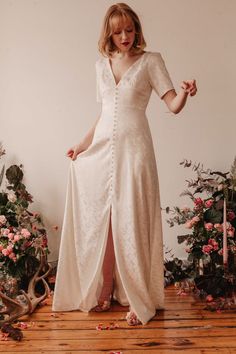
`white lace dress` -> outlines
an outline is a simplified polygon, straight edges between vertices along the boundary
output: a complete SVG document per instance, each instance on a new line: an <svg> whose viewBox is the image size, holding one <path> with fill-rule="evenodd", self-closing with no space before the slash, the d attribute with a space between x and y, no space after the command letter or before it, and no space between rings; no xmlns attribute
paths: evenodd
<svg viewBox="0 0 236 354"><path fill-rule="evenodd" d="M53 311L81 310L87 312L97 305L103 282L102 265L107 241L110 212L111 217L114 247L116 259L114 277L115 284L114 297L121 305L130 305L144 325L155 315L156 310L164 307L163 242L158 177L152 139L145 111L153 88L161 98L167 91L174 88L160 52L146 52L131 65L117 85L108 58L100 57L96 62L97 86L97 100L102 103L102 113L96 127L92 143L87 150L79 154L76 160L71 162L69 174L67 194L53 304Z"/></svg>

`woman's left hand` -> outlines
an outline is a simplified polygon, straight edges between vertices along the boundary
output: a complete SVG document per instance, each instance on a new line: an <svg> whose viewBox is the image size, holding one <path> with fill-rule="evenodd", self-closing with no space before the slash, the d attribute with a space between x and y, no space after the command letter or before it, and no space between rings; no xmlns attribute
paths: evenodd
<svg viewBox="0 0 236 354"><path fill-rule="evenodd" d="M181 87L185 92L190 94L190 96L194 96L195 95L197 91L196 80L194 79L190 80L188 80L182 81L181 86Z"/></svg>

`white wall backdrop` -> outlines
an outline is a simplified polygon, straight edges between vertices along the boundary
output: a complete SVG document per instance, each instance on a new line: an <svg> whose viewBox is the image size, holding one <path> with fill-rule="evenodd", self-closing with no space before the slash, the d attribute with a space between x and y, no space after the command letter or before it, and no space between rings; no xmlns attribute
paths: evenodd
<svg viewBox="0 0 236 354"><path fill-rule="evenodd" d="M34 197L33 211L41 212L48 230L51 253L50 260L57 260L65 199L69 159L65 156L67 149L79 141L91 126L100 112L100 108L95 99L95 61L99 55L97 48L97 43L104 14L113 1L97 0L0 0L0 138L7 152L5 159L7 165L15 163L24 165L26 187ZM162 207L177 205L182 206L189 202L178 195L186 188L185 179L195 175L178 164L184 157L203 164L207 167L223 170L228 170L236 153L235 134L236 128L235 117L236 47L235 35L236 31L235 17L236 5L235 0L164 0L130 0L126 2L138 13L143 25L144 34L148 44L146 51L161 51L177 91L182 80L196 78L199 91L197 96L190 98L184 110L176 116L169 113L164 103L153 93L147 112L154 142L159 173ZM165 221L167 217L163 211L163 224L165 244L179 257L185 256L184 250L177 243L176 235L185 229L169 228ZM60 226L57 232L52 229L54 225Z"/></svg>

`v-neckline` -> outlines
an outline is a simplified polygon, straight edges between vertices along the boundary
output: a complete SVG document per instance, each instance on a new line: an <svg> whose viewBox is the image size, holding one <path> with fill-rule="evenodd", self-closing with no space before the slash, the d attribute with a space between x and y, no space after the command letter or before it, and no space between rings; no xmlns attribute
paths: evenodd
<svg viewBox="0 0 236 354"><path fill-rule="evenodd" d="M121 82L123 79L128 73L136 63L137 63L143 59L144 55L148 53L146 52L144 52L140 57L131 64L121 77L119 81L118 82L117 84L116 81L110 62L110 58L108 57L106 58L110 73L112 77L115 87L118 87Z"/></svg>

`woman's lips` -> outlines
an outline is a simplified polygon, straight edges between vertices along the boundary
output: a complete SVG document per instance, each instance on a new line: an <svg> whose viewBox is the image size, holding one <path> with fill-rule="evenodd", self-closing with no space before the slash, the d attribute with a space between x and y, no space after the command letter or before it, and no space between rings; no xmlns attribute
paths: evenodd
<svg viewBox="0 0 236 354"><path fill-rule="evenodd" d="M129 42L125 42L121 44L124 45L126 46L129 45Z"/></svg>

